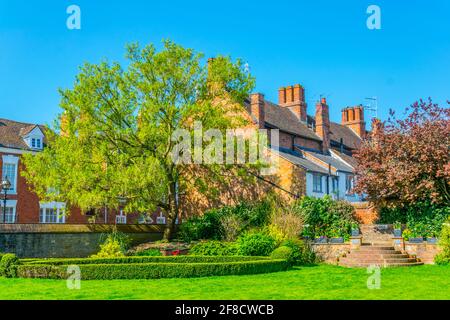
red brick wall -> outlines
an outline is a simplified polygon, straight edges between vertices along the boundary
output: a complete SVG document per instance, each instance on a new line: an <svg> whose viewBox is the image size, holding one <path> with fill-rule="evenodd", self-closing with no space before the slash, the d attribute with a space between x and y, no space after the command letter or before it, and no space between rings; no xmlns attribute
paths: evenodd
<svg viewBox="0 0 450 320"><path fill-rule="evenodd" d="M17 195L8 195L7 200L17 200L16 213L16 223L39 223L39 213L40 209L38 196L31 190L27 183L25 178L20 174L24 170L24 166L21 160L20 155L7 153L6 155L19 156L17 184ZM84 215L79 208L69 208L65 221L68 224L104 223L104 214L101 214L94 218ZM108 210L108 215L107 224L114 224L117 211L113 210ZM136 224L140 214L131 214L127 216L127 224ZM2 176L3 161L2 156L6 153L0 153L0 179ZM159 214L159 212L156 212L151 216L156 224L156 218ZM1 202L0 207L3 207L3 202Z"/></svg>

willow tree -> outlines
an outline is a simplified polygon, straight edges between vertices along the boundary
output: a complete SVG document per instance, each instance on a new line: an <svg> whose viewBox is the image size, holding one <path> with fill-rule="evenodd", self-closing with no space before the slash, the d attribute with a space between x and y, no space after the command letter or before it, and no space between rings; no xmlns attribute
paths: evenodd
<svg viewBox="0 0 450 320"><path fill-rule="evenodd" d="M104 207L119 208L122 199L126 199L125 212L149 213L159 208L166 213L167 223L165 238L172 238L176 219L179 215L181 195L187 190L206 193L211 191L206 186L224 175L217 174L221 170L237 172L227 165L201 163L197 171L191 164L173 160L177 142L173 137L179 129L192 130L195 123L201 123L203 130L214 128L222 131L245 125L247 120L241 116L245 99L253 87L254 81L240 60L233 61L228 57L220 56L206 63L201 54L165 40L160 52L152 44L141 48L137 43L127 46L127 67L114 63L86 64L82 66L72 89L60 90L62 111L47 134L47 146L44 151L34 156L25 156L24 160L26 168L24 175L34 188L40 198L49 201L62 201L85 210ZM193 179L193 171L202 173Z"/></svg>

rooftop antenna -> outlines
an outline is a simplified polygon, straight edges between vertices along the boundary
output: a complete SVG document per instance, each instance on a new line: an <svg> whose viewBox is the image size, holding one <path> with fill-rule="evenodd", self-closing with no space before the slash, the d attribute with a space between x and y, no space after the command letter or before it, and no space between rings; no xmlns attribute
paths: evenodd
<svg viewBox="0 0 450 320"><path fill-rule="evenodd" d="M375 112L375 116L378 120L378 98L376 97L366 97L365 100L369 100L370 101L369 104L364 106L365 109L371 111ZM371 104L374 103L374 105Z"/></svg>

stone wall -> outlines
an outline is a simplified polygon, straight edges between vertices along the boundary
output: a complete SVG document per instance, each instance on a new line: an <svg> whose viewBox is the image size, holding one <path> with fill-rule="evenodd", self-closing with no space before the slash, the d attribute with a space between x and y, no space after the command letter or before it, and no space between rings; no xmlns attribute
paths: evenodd
<svg viewBox="0 0 450 320"><path fill-rule="evenodd" d="M404 249L408 254L413 255L414 255L424 263L427 264L434 264L434 258L440 251L440 249L437 244L431 244L426 242L420 243L415 243L405 242L404 245Z"/></svg>
<svg viewBox="0 0 450 320"><path fill-rule="evenodd" d="M395 245L396 249L404 252L412 256L416 256L422 262L425 264L434 264L434 259L435 255L441 251L437 244L433 244L425 242L421 243L416 243L404 242L403 246L398 247ZM319 244L317 243L311 244L312 249L320 260L326 263L334 264L338 264L338 258L339 258L350 252L350 243L337 244L333 244L329 243L323 244Z"/></svg>
<svg viewBox="0 0 450 320"><path fill-rule="evenodd" d="M332 264L338 264L338 259L349 252L350 252L350 243L335 244L330 243L322 244L315 243L311 244L311 248L316 254L320 261Z"/></svg>
<svg viewBox="0 0 450 320"><path fill-rule="evenodd" d="M80 257L86 257L95 253L99 250L99 244L106 234L113 231L115 225L71 225L25 224L18 224L14 225L0 225L0 252L5 253L15 253L18 257L25 258L40 258L57 257L61 258ZM126 234L130 239L132 245L137 245L143 242L161 240L163 233L163 227L154 225L117 225L117 230Z"/></svg>

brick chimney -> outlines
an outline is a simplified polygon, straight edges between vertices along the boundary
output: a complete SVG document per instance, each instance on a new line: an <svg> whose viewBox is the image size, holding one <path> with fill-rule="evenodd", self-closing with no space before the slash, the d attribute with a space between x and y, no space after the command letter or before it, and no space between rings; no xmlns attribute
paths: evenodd
<svg viewBox="0 0 450 320"><path fill-rule="evenodd" d="M289 108L294 114L299 121L307 122L307 106L305 100L305 94L304 89L299 83L293 86L283 87L279 89L279 101L278 103L280 106Z"/></svg>
<svg viewBox="0 0 450 320"><path fill-rule="evenodd" d="M264 101L264 95L260 93L253 93L255 94L251 94L251 99L250 112L257 121L258 127L261 129L265 128L265 122Z"/></svg>
<svg viewBox="0 0 450 320"><path fill-rule="evenodd" d="M342 124L352 129L360 138L364 138L366 134L366 131L364 117L364 109L362 105L352 107L348 107L342 110Z"/></svg>
<svg viewBox="0 0 450 320"><path fill-rule="evenodd" d="M322 150L324 154L328 154L330 146L330 127L329 112L329 108L326 101L326 98L322 98L321 101L317 102L316 106L315 121L315 131L318 136L322 138L323 141L322 146Z"/></svg>

